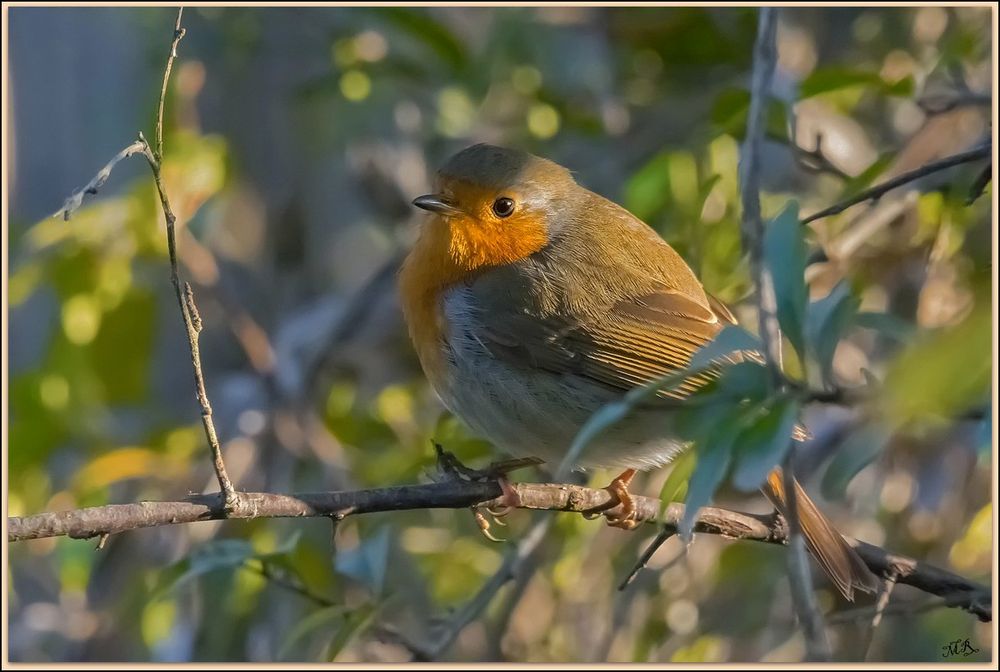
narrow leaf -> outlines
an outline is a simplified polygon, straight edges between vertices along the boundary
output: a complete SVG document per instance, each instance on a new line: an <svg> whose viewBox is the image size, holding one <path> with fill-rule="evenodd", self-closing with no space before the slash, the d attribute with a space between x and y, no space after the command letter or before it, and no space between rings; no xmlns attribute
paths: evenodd
<svg viewBox="0 0 1000 672"><path fill-rule="evenodd" d="M852 292L848 283L841 281L824 298L809 304L807 314L806 333L809 345L825 381L829 380L831 374L833 359L837 346L855 317L860 302Z"/></svg>
<svg viewBox="0 0 1000 672"><path fill-rule="evenodd" d="M697 446L698 453L696 465L688 482L688 491L685 503L685 510L679 529L682 539L690 541L694 522L700 509L710 502L718 486L722 482L731 461L733 444L736 432L731 426L726 426L728 419L721 419L722 429L714 434L705 444Z"/></svg>
<svg viewBox="0 0 1000 672"><path fill-rule="evenodd" d="M278 654L279 660L288 658L306 635L321 628L329 629L338 621L343 618L348 609L346 606L333 606L320 609L303 618L292 628L281 647ZM302 655L294 655L296 659L301 660Z"/></svg>
<svg viewBox="0 0 1000 672"><path fill-rule="evenodd" d="M665 511L668 504L674 502L681 501L687 490L687 484L694 470L697 459L697 454L695 450L688 448L673 462L672 468L660 491L661 509L661 514Z"/></svg>
<svg viewBox="0 0 1000 672"><path fill-rule="evenodd" d="M825 472L820 488L825 498L834 499L842 497L850 481L863 469L878 457L887 443L891 433L885 426L867 426L852 434L840 447Z"/></svg>
<svg viewBox="0 0 1000 672"><path fill-rule="evenodd" d="M723 359L735 352L744 351L755 351L759 352L762 346L759 340L743 328L736 325L728 325L714 339L700 348L692 357L689 364L689 370L698 370L708 367L713 363Z"/></svg>
<svg viewBox="0 0 1000 672"><path fill-rule="evenodd" d="M772 469L781 463L792 444L792 433L799 415L799 405L797 400L787 397L778 397L756 417L740 435L734 450L734 468L731 480L736 488L743 491L751 491L758 488Z"/></svg>
<svg viewBox="0 0 1000 672"><path fill-rule="evenodd" d="M799 354L801 359L804 355L804 327L808 297L804 276L806 263L806 246L798 215L798 204L792 200L782 212L767 225L764 236L764 261L772 276L776 298L778 320L784 333Z"/></svg>

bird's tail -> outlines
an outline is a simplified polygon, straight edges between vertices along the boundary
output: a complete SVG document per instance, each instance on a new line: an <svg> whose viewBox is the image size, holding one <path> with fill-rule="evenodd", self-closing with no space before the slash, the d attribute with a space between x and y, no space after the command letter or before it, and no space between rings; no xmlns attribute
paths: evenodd
<svg viewBox="0 0 1000 672"><path fill-rule="evenodd" d="M805 493L797 480L794 485L799 523L807 547L823 569L847 600L853 601L855 590L870 593L877 592L878 580L844 538ZM781 468L776 468L770 473L762 490L779 512L787 518L787 500Z"/></svg>

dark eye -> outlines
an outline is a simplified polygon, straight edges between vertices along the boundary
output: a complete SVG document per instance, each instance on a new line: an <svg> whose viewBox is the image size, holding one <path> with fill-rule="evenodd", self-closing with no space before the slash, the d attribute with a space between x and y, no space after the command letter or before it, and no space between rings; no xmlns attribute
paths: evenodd
<svg viewBox="0 0 1000 672"><path fill-rule="evenodd" d="M507 217L513 213L515 206L515 204L513 200L507 197L500 197L493 203L492 210L497 216L503 218Z"/></svg>

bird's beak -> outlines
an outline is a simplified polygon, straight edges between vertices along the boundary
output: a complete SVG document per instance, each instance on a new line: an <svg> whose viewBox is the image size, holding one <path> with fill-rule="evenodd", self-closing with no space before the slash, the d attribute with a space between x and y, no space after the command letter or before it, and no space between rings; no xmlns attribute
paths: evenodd
<svg viewBox="0 0 1000 672"><path fill-rule="evenodd" d="M464 213L452 203L438 194L431 194L417 197L412 202L413 205L419 208L445 216L456 216L461 215Z"/></svg>

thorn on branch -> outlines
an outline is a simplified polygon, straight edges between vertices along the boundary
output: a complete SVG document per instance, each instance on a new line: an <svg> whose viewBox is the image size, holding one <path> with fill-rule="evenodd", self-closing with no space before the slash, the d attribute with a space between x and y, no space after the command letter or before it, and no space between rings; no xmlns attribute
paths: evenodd
<svg viewBox="0 0 1000 672"><path fill-rule="evenodd" d="M635 579L641 571L647 567L653 556L660 547L676 534L676 528L665 525L662 525L661 530L651 543L647 546L639 560L626 577L618 587L619 592L625 590Z"/></svg>

